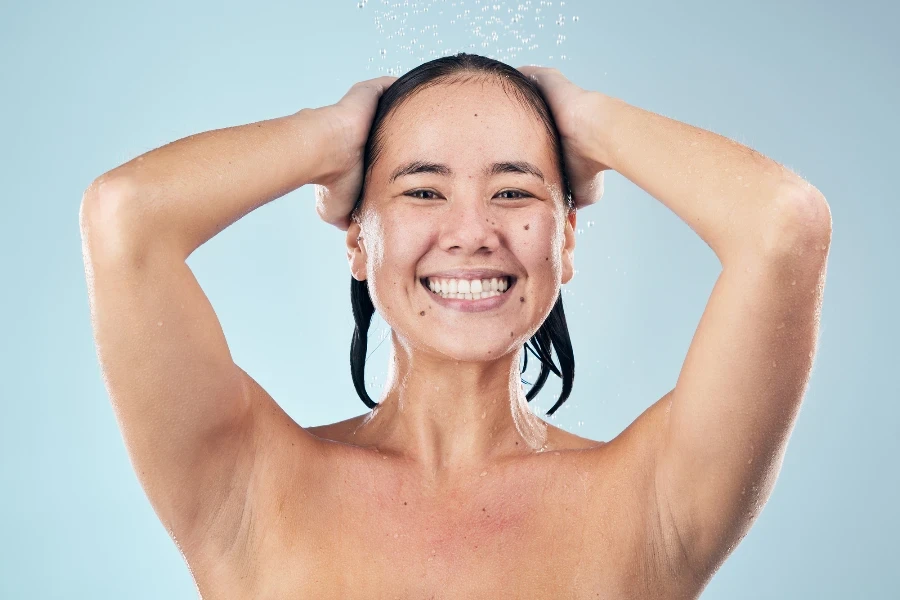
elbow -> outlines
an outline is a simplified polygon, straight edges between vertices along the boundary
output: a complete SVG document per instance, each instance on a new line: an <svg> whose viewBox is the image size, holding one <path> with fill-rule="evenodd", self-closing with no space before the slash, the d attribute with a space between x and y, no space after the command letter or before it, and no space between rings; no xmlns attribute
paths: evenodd
<svg viewBox="0 0 900 600"><path fill-rule="evenodd" d="M131 228L128 224L136 222L133 215L135 191L133 184L127 180L103 175L92 182L83 194L79 211L79 227L84 251L91 254L104 253L119 253L128 239Z"/></svg>
<svg viewBox="0 0 900 600"><path fill-rule="evenodd" d="M832 220L830 208L823 194L811 184L801 181L785 183L770 206L763 229L762 242L762 251L765 255L780 257L826 257L830 247L832 231Z"/></svg>
<svg viewBox="0 0 900 600"><path fill-rule="evenodd" d="M82 230L87 226L92 227L113 223L121 217L121 213L135 193L134 185L126 179L110 177L106 175L102 175L93 181L83 193L80 207L79 220Z"/></svg>

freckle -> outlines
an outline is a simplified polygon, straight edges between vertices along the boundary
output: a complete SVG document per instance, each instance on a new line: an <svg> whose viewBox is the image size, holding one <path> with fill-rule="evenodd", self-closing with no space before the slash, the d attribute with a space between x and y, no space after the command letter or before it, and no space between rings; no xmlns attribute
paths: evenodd
<svg viewBox="0 0 900 600"><path fill-rule="evenodd" d="M525 226L524 224L524 229L527 230L529 230L530 226L530 224L526 224Z"/></svg>
<svg viewBox="0 0 900 600"><path fill-rule="evenodd" d="M483 508L483 511L486 511L486 508Z"/></svg>
<svg viewBox="0 0 900 600"><path fill-rule="evenodd" d="M425 315L425 311L421 311L419 314L421 315L419 316L423 316Z"/></svg>
<svg viewBox="0 0 900 600"><path fill-rule="evenodd" d="M510 332L510 337L514 337L514 333L512 332Z"/></svg>
<svg viewBox="0 0 900 600"><path fill-rule="evenodd" d="M474 116L477 117L478 116L476 112Z"/></svg>
<svg viewBox="0 0 900 600"><path fill-rule="evenodd" d="M407 505L407 502L402 503L405 505Z"/></svg>
<svg viewBox="0 0 900 600"><path fill-rule="evenodd" d="M549 257L547 257L546 256L545 261L548 261L549 259Z"/></svg>
<svg viewBox="0 0 900 600"><path fill-rule="evenodd" d="M520 302L525 302L525 301L524 297L520 297Z"/></svg>

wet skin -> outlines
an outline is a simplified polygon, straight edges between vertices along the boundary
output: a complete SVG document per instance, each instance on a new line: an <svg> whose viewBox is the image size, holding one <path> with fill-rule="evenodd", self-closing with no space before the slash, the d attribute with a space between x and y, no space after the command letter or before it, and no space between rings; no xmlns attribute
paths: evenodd
<svg viewBox="0 0 900 600"><path fill-rule="evenodd" d="M367 179L364 210L347 232L347 252L352 276L367 281L377 311L391 327L391 374L376 411L324 427L300 428L255 381L252 386L261 420L253 464L237 465L248 491L222 507L203 545L184 549L200 589L211 597L304 598L688 598L699 590L696 582L669 569L672 548L664 544L651 465L660 438L662 402L608 444L583 438L550 425L529 410L518 382L521 346L545 320L563 285L574 276L575 217L564 205L559 168L542 123L495 83L476 82L431 87L414 96L391 117L382 156ZM509 276L512 285L503 297L474 300L440 298L428 286L428 279L447 274L459 277L487 268ZM417 160L442 167L394 177L398 169ZM491 174L490 165L516 163L535 174L505 167Z"/></svg>
<svg viewBox="0 0 900 600"><path fill-rule="evenodd" d="M649 408L624 431L608 443L586 439L549 425L547 450L504 459L480 470L459 469L451 482L436 486L421 476L418 465L402 456L379 450L354 434L366 415L329 425L302 429L282 410L270 416L272 435L252 477L253 501L223 511L220 522L237 524L214 534L221 540L208 555L190 555L194 578L208 597L299 598L695 598L703 587L688 574L671 570L669 556L678 550L664 544L650 466L666 409L662 400ZM313 434L315 443L314 461L297 454L296 449ZM253 392L262 406L271 402L264 390L256 385Z"/></svg>

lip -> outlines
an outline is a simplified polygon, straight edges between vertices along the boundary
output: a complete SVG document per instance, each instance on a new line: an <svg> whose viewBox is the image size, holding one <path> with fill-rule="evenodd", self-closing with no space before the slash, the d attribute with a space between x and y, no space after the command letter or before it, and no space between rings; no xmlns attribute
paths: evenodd
<svg viewBox="0 0 900 600"><path fill-rule="evenodd" d="M498 269L490 268L468 269L459 268L461 269L452 269L423 275L422 278L469 279L469 280L480 279L490 279L496 277L506 277L513 281L516 277L510 273Z"/></svg>
<svg viewBox="0 0 900 600"><path fill-rule="evenodd" d="M462 312L482 312L497 309L509 300L512 291L519 280L512 276L493 271L491 275L483 276L486 271L464 271L465 275L474 278L486 278L504 276L511 278L509 288L503 293L497 296L475 300L445 298L431 291L426 284L426 277L420 278L420 283L426 292L434 302L443 307ZM462 273L454 271L447 271L440 274L431 275L430 277L449 277L466 278L459 275L444 275L444 273Z"/></svg>

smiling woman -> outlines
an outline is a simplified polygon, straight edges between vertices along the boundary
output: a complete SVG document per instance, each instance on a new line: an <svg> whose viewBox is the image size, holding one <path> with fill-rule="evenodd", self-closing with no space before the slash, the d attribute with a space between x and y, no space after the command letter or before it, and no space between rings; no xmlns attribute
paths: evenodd
<svg viewBox="0 0 900 600"><path fill-rule="evenodd" d="M492 133L501 143L500 162L485 162L471 143L464 144L471 155L485 165L475 176L495 187L498 181L519 181L524 177L535 178L543 187L555 182L562 195L566 215L574 212L575 206L565 169L561 141L549 107L535 84L519 71L501 62L477 55L460 54L435 60L419 66L394 82L380 98L365 148L363 168L366 176L362 191L351 212L351 217L358 223L366 195L377 196L380 191L371 183L373 167L380 162L394 163L400 154L385 156L388 137L395 136L391 148L408 146L391 132L391 116L419 93L441 85L433 103L415 103L404 111L427 109L434 118L457 122L447 111L468 110L463 106L446 106L446 96L460 86L469 89L474 82L483 93L485 84L502 89L506 97L500 102L517 104L521 113L505 123L500 134ZM516 284L516 276L501 269L470 271L457 269L453 274L446 270L422 278L423 285L436 294L436 306L464 312L478 312L498 309L505 303L507 286ZM522 373L527 367L528 351L541 362L540 373L525 398L530 401L542 388L551 372L563 379L561 396L546 414L552 415L570 395L574 378L574 358L561 296L558 292L552 310L542 318L538 329L524 345ZM351 375L358 394L368 408L376 407L365 388L365 365L368 331L375 308L370 296L367 278L351 280L351 303L356 324L351 346ZM539 166L526 160L515 160L517 149L507 131L536 118L546 133L538 147L550 148L552 181L548 182ZM391 186L400 179L427 175L436 176L445 189L452 182L460 183L464 174L454 170L453 165L415 158L392 169L386 183ZM482 110L481 120L466 132L476 139L483 138L497 115L484 104L476 102L472 110ZM500 199L507 209L526 206L533 197L526 191L512 189L499 192L515 197ZM447 147L425 143L420 145L431 156L452 156ZM438 201L436 190L410 190L404 195L418 198L417 194L430 194ZM403 115L393 118L394 122L421 122L421 117ZM495 225L508 210L492 212ZM457 193L453 202L458 204L466 201ZM554 349L559 360L559 368L552 359ZM424 129L416 129L406 134L419 135ZM496 106L496 98L488 98L491 107ZM531 226L526 223L523 228L527 233ZM420 316L426 316L428 311L422 310Z"/></svg>
<svg viewBox="0 0 900 600"><path fill-rule="evenodd" d="M578 87L554 69L510 67L482 57L460 55L426 63L398 80L389 76L358 83L337 103L258 123L201 133L154 150L99 177L83 195L80 221L94 332L106 385L136 473L162 522L182 551L203 598L696 598L751 526L774 486L814 357L831 230L829 206L816 189L780 165L728 139ZM709 245L723 266L674 387L608 443L582 438L545 423L527 405L550 371L562 376L564 389L552 412L572 390L573 360L559 289L574 276L576 209L600 199L606 169L615 170L671 209ZM345 231L355 320L351 371L359 395L372 411L345 421L316 427L300 427L257 382L233 362L221 325L185 261L196 248L254 209L305 184L314 184L318 215ZM391 327L391 374L377 405L363 389L366 330L376 309ZM519 366L530 351L542 362L542 377L526 396Z"/></svg>

